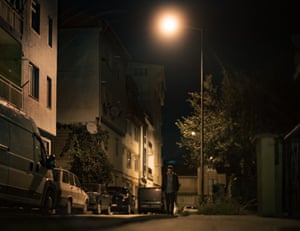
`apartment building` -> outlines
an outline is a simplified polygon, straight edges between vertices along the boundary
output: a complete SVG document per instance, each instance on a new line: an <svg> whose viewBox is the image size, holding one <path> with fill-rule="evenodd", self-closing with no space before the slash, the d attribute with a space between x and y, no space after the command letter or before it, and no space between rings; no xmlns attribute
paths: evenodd
<svg viewBox="0 0 300 231"><path fill-rule="evenodd" d="M138 87L140 101L144 107L145 118L146 126L144 127L143 138L143 159L141 160L142 170L142 179L145 186L154 186L161 185L162 179L161 180L162 162L162 154L161 152L163 143L161 134L162 122L161 108L164 104L165 90L166 92L165 81L165 75L164 66L155 64L150 64L135 62L130 62L128 66L128 74L133 77Z"/></svg>
<svg viewBox="0 0 300 231"><path fill-rule="evenodd" d="M152 121L162 124L156 120L161 120L160 109L161 104L159 100L158 107L152 106L158 102L144 101L140 101L138 89L141 87L127 71L130 56L113 30L106 22L90 15L76 14L64 15L64 19L60 20L59 39L58 78L57 92L58 96L57 111L57 121L61 124L73 124L79 123L88 126L100 125L108 134L109 139L106 149L107 155L114 168L112 185L127 186L136 196L138 187L142 184L146 170L149 178L158 184L160 176L161 157L152 161L151 168L147 166L144 156L149 148L145 149L145 143L149 138L148 145L157 155L161 155L161 132ZM67 168L69 167L65 157L60 157L61 147L57 147L57 164ZM66 137L67 130L58 130L58 138ZM150 111L151 119L145 111L145 107ZM149 107L141 106L143 104L149 104ZM149 81L143 84L149 85ZM151 131L155 129L155 135ZM152 113L151 110L158 110Z"/></svg>
<svg viewBox="0 0 300 231"><path fill-rule="evenodd" d="M0 93L0 97L4 99L25 112L34 119L40 130L49 153L51 154L52 140L56 133L56 85L57 63L57 1L45 1L31 0L27 1L17 0L0 0Z"/></svg>

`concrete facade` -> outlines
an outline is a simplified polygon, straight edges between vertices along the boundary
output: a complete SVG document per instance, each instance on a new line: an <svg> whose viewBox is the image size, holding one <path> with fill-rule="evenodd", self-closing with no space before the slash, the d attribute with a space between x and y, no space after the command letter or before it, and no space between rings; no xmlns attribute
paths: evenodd
<svg viewBox="0 0 300 231"><path fill-rule="evenodd" d="M8 1L0 0L0 39L1 53L0 77L1 91L0 96L25 112L33 118L40 130L49 153L51 153L52 140L56 133L56 91L57 69L57 1L37 1L33 0L27 1Z"/></svg>
<svg viewBox="0 0 300 231"><path fill-rule="evenodd" d="M162 166L162 146L163 144L161 132L162 122L161 108L164 104L165 93L166 89L165 82L165 75L164 66L155 64L148 64L136 62L130 62L128 68L128 72L134 79L138 87L140 103L142 103L145 115L146 126L144 130L143 151L143 159L141 163L143 167L143 171L142 176L144 180L144 185L149 187L161 185L162 180L161 176Z"/></svg>
<svg viewBox="0 0 300 231"><path fill-rule="evenodd" d="M114 167L112 185L127 186L136 196L138 188L145 179L145 171L147 175L147 185L160 184L161 152L161 131L157 124L153 125L152 120L161 126L161 116L160 112L161 100L157 102L157 97L142 101L137 94L141 93L138 89L142 88L127 71L130 56L108 24L101 20L87 16L84 24L78 26L75 18L66 24L62 21L60 31L58 69L58 86L57 123L64 124L80 123L87 126L95 124L100 125L102 129L108 132L109 139L108 144L105 148L108 157ZM66 160L59 157L59 148L58 150L57 163L68 168ZM68 131L58 131L58 136L63 138ZM151 110L151 123L145 110ZM144 84L153 84L149 87L156 88L154 83L145 82ZM154 153L156 158L150 157ZM149 157L145 162L145 156Z"/></svg>

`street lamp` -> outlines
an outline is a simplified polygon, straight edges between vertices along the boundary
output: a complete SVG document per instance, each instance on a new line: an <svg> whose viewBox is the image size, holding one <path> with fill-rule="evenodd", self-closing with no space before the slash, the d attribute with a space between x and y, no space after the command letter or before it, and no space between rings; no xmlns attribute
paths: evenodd
<svg viewBox="0 0 300 231"><path fill-rule="evenodd" d="M204 203L205 200L204 195L204 147L204 109L203 104L204 100L203 73L203 38L204 30L200 28L196 27L185 27L184 28L200 32L201 39L200 46L201 51L200 52L200 109L200 144L201 142L200 149L200 157L201 179L201 203ZM179 32L183 29L184 21L184 17L180 14L178 10L173 9L169 11L165 11L165 13L159 13L157 22L158 24L158 28L159 32L168 37L173 36ZM199 180L199 175L198 178Z"/></svg>

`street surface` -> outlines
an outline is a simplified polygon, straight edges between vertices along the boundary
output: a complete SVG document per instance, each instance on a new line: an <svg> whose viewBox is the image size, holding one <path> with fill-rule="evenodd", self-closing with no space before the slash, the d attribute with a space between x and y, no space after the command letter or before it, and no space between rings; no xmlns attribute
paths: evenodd
<svg viewBox="0 0 300 231"><path fill-rule="evenodd" d="M196 215L172 217L165 215L153 215L149 214L145 215L136 214L132 215L121 214L107 215L80 214L70 215L53 215L49 216L41 215L38 212L0 211L0 229L4 231L88 231L99 231L103 230L112 231L184 231L268 231L300 231L300 220L293 219L261 217L252 215L250 216L243 215L239 216L223 215L225 216L207 215Z"/></svg>
<svg viewBox="0 0 300 231"><path fill-rule="evenodd" d="M214 231L300 231L300 220L283 219L271 218L266 218L254 216L233 216L197 215L192 215L188 216L181 216L173 218L155 220L151 220L144 222L136 222L128 224L125 226L112 228L108 231L141 231L139 230L148 231L158 231L162 230L169 231Z"/></svg>

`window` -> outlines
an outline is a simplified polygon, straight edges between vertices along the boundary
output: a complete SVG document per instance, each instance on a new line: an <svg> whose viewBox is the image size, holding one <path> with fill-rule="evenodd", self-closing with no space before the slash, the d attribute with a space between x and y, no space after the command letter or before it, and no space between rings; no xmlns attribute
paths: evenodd
<svg viewBox="0 0 300 231"><path fill-rule="evenodd" d="M63 170L62 181L62 182L67 183L69 183L69 176L68 172L64 171Z"/></svg>
<svg viewBox="0 0 300 231"><path fill-rule="evenodd" d="M139 160L138 156L135 156L134 163L134 169L137 173L139 170Z"/></svg>
<svg viewBox="0 0 300 231"><path fill-rule="evenodd" d="M135 141L137 141L138 143L139 139L139 128L135 126L134 129L134 137Z"/></svg>
<svg viewBox="0 0 300 231"><path fill-rule="evenodd" d="M40 33L40 5L37 1L33 0L31 6L31 25L34 30L38 33Z"/></svg>
<svg viewBox="0 0 300 231"><path fill-rule="evenodd" d="M131 152L129 151L127 151L127 168L131 168L131 161L132 157L131 156Z"/></svg>
<svg viewBox="0 0 300 231"><path fill-rule="evenodd" d="M12 153L22 153L22 157L23 156L30 159L33 157L34 146L33 145L33 138L32 133L22 127L21 127L16 124L11 124L10 127L10 131L13 131L13 135L10 136L10 144L9 151Z"/></svg>
<svg viewBox="0 0 300 231"><path fill-rule="evenodd" d="M46 153L50 155L52 153L51 150L51 140L48 139L44 137L42 137L42 140Z"/></svg>
<svg viewBox="0 0 300 231"><path fill-rule="evenodd" d="M126 120L126 131L129 136L133 135L132 134L131 126L131 122L128 120Z"/></svg>
<svg viewBox="0 0 300 231"><path fill-rule="evenodd" d="M148 167L148 178L152 180L153 179L153 175L152 168Z"/></svg>
<svg viewBox="0 0 300 231"><path fill-rule="evenodd" d="M146 157L147 153L145 147L143 150L143 175L146 175Z"/></svg>
<svg viewBox="0 0 300 231"><path fill-rule="evenodd" d="M53 29L53 21L51 17L48 17L48 44L51 48L52 47L52 43Z"/></svg>
<svg viewBox="0 0 300 231"><path fill-rule="evenodd" d="M23 2L20 0L7 0L8 3L14 8L18 10L21 10L22 8Z"/></svg>
<svg viewBox="0 0 300 231"><path fill-rule="evenodd" d="M52 81L50 77L47 77L47 107L50 108L52 107Z"/></svg>
<svg viewBox="0 0 300 231"><path fill-rule="evenodd" d="M118 138L115 138L115 153L117 157L119 154L119 143L120 143Z"/></svg>
<svg viewBox="0 0 300 231"><path fill-rule="evenodd" d="M30 89L30 93L32 97L38 100L39 98L39 69L35 66L32 64L30 64L31 80Z"/></svg>

